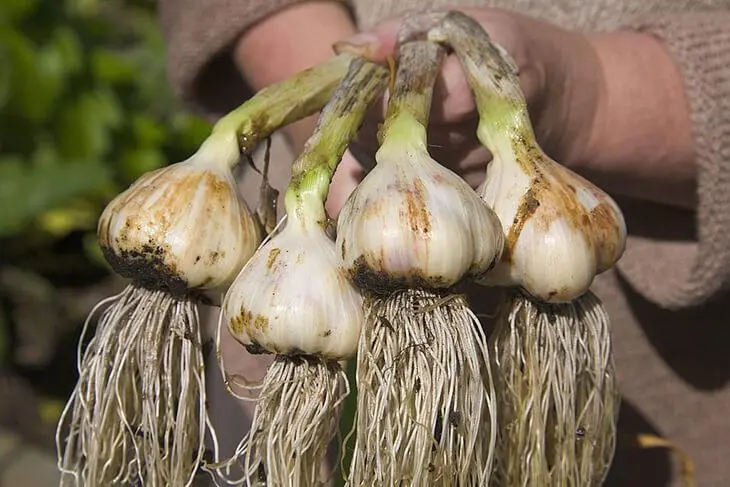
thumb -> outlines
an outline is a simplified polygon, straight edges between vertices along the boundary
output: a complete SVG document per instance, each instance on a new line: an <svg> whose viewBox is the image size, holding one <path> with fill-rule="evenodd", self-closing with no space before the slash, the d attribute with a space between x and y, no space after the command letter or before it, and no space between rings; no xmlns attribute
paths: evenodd
<svg viewBox="0 0 730 487"><path fill-rule="evenodd" d="M398 31L402 23L402 18L394 18L382 22L372 29L368 31L362 32L343 40L336 42L333 46L334 51L338 54L343 53L351 53L365 58L369 61L382 64L386 62L388 57L393 55L396 47Z"/></svg>

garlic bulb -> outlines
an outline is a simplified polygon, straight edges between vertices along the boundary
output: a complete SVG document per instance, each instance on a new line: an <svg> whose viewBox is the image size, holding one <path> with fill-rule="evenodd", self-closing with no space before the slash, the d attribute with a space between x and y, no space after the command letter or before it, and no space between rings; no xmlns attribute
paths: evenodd
<svg viewBox="0 0 730 487"><path fill-rule="evenodd" d="M481 196L494 209L503 225L506 238L504 252L499 264L480 282L495 285L517 285L535 297L548 302L570 301L586 292L597 274L613 266L624 252L626 229L622 213L614 201L600 189L549 158L536 142L514 63L504 50L493 44L479 23L462 13L450 11L438 26L428 32L429 40L446 43L454 49L466 72L466 78L475 96L479 116L478 139L492 152L493 160L488 166L486 180L480 189Z"/></svg>
<svg viewBox="0 0 730 487"><path fill-rule="evenodd" d="M290 211L284 228L261 247L246 265L227 292L223 305L225 323L234 337L252 351L263 350L281 355L314 355L333 360L341 360L353 356L356 350L362 319L362 297L350 283L346 274L339 268L334 243L328 238L322 225L305 215ZM287 199L291 202L293 194L288 192Z"/></svg>
<svg viewBox="0 0 730 487"><path fill-rule="evenodd" d="M425 127L407 113L402 113L388 125L388 133L376 155L377 165L362 181L347 201L339 215L336 245L345 267L359 286L375 291L384 291L403 286L438 288L450 287L465 277L482 275L492 267L502 252L503 238L500 224L494 213L461 178L431 158L427 150Z"/></svg>
<svg viewBox="0 0 730 487"><path fill-rule="evenodd" d="M133 279L145 286L154 288L161 287L175 294L196 290L215 290L227 287L260 243L259 230L251 214L239 195L231 169L238 161L239 151L235 133L218 133L214 132L189 159L146 174L108 204L99 221L98 234L100 244L108 261L120 275Z"/></svg>
<svg viewBox="0 0 730 487"><path fill-rule="evenodd" d="M581 177L549 159L542 151L532 150L517 161L511 150L497 149L487 171L487 178L479 191L484 199L495 211L503 223L506 237L504 253L501 260L490 273L481 280L482 284L519 285L530 294L547 302L571 301L587 291L596 275L612 267L622 254L625 246L626 228L620 209L608 195Z"/></svg>

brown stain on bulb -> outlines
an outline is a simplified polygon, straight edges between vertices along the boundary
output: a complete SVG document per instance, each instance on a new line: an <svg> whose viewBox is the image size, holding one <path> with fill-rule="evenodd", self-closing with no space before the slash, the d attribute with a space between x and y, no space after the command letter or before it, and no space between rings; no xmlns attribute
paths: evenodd
<svg viewBox="0 0 730 487"><path fill-rule="evenodd" d="M621 234L621 229L616 225L617 217L614 207L606 202L602 202L591 211L591 217L593 224L593 230L596 241L602 243L597 247L598 265L598 272L602 272L608 269L620 256L624 250L625 244Z"/></svg>
<svg viewBox="0 0 730 487"><path fill-rule="evenodd" d="M133 280L146 288L163 289L177 295L194 291L187 282L185 270L181 267L180 260L183 256L175 254L169 242L170 234L176 229L182 229L188 248L198 249L193 265L203 261L205 265L214 266L226 258L226 252L220 249L214 234L221 231L220 219L214 217L214 213L226 212L232 201L238 201L237 193L225 176L206 170L191 171L184 163L178 163L144 175L110 203L100 219L98 227L99 242L107 260L117 273ZM195 285L197 290L212 287L215 280L211 274ZM113 228L117 229L114 236Z"/></svg>
<svg viewBox="0 0 730 487"><path fill-rule="evenodd" d="M224 259L226 254L225 251L219 250L216 250L209 252L207 262L207 264L212 266L213 265L217 264L221 259Z"/></svg>
<svg viewBox="0 0 730 487"><path fill-rule="evenodd" d="M269 253L267 258L266 267L267 269L271 270L279 256L281 252L282 251L278 248L274 248L269 251Z"/></svg>
<svg viewBox="0 0 730 487"><path fill-rule="evenodd" d="M385 202L383 198L372 201L368 201L363 207L361 211L361 219L366 220L373 218L378 218L382 216L385 208Z"/></svg>
<svg viewBox="0 0 730 487"><path fill-rule="evenodd" d="M586 241L596 256L600 272L613 264L623 250L622 240L618 223L622 219L606 199L605 193L590 182L548 158L537 146L528 142L528 138L522 135L516 135L513 139L513 146L518 164L532 179L530 186L521 199L514 219L506 236L502 261L511 262L515 246L527 222L531 221L539 232L547 232L552 223L561 218L566 219L571 226L587 237ZM598 204L591 210L586 209L579 200L578 188L585 188L598 200ZM553 296L564 294L566 290L561 289L553 291Z"/></svg>
<svg viewBox="0 0 730 487"><path fill-rule="evenodd" d="M534 183L526 192L521 199L514 219L506 236L502 256L502 261L507 262L511 262L515 247L525 225L536 212L540 206L539 193L539 188Z"/></svg>
<svg viewBox="0 0 730 487"><path fill-rule="evenodd" d="M240 337L245 331L248 336L264 333L268 329L269 323L268 318L260 314L256 314L242 307L241 308L239 314L236 316L232 317L229 323L229 328L235 335Z"/></svg>
<svg viewBox="0 0 730 487"><path fill-rule="evenodd" d="M424 234L428 234L431 230L430 214L427 208L426 201L426 192L424 184L420 179L416 179L413 184L412 188L405 191L408 218L408 222L412 231Z"/></svg>

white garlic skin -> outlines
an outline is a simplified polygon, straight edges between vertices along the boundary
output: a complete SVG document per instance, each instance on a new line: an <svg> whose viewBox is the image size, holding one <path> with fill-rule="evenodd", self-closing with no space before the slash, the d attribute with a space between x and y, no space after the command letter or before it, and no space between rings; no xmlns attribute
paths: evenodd
<svg viewBox="0 0 730 487"><path fill-rule="evenodd" d="M425 144L425 128L413 119L405 119L404 124L410 124L403 132L409 134L416 132L417 136L386 138L376 155L377 164L352 193L340 213L336 243L342 264L359 286L377 292L386 292L389 287L407 286L441 288L450 287L466 277L479 276L491 268L501 255L503 240L501 225L494 213L464 180L431 158Z"/></svg>
<svg viewBox="0 0 730 487"><path fill-rule="evenodd" d="M516 161L511 149L501 148L497 144L493 160L488 166L486 179L479 191L485 201L495 210L503 225L506 238L502 260L479 282L486 285L514 285L522 287L529 294L545 302L569 302L586 292L597 275L613 266L621 256L625 248L626 228L622 213L612 198L593 184L550 159L536 147L531 151L529 162Z"/></svg>
<svg viewBox="0 0 730 487"><path fill-rule="evenodd" d="M224 320L231 334L244 345L282 355L314 355L332 360L342 360L355 356L363 317L362 298L339 267L334 244L318 224L303 225L290 215L284 229L261 247L242 270L226 294L223 305Z"/></svg>
<svg viewBox="0 0 730 487"><path fill-rule="evenodd" d="M229 137L213 134L190 159L145 174L108 204L101 216L98 226L99 242L110 264L121 275L138 281L147 286L164 288L173 293L185 293L191 291L223 291L229 285L260 243L259 228L238 192L231 168L238 160L238 146L234 135Z"/></svg>

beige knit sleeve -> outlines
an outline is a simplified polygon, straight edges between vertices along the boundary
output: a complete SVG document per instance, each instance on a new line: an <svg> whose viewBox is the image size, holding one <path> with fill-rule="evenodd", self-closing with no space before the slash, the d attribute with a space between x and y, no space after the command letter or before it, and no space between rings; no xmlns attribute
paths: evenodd
<svg viewBox="0 0 730 487"><path fill-rule="evenodd" d="M212 117L226 113L250 96L248 87L233 63L231 52L234 42L248 27L286 7L306 0L158 0L159 19L167 46L168 75L175 94L194 110ZM330 0L349 4L349 0Z"/></svg>
<svg viewBox="0 0 730 487"><path fill-rule="evenodd" d="M636 290L662 307L676 309L700 304L712 298L725 289L730 281L730 11L713 12L662 16L631 23L630 28L655 35L664 42L683 75L690 106L698 170L698 207L695 218L693 235L686 236L676 235L670 238L653 238L649 235L632 235L625 254L618 266L619 270ZM670 227L675 224L679 227L685 214L670 211L663 215L655 213L653 218Z"/></svg>

